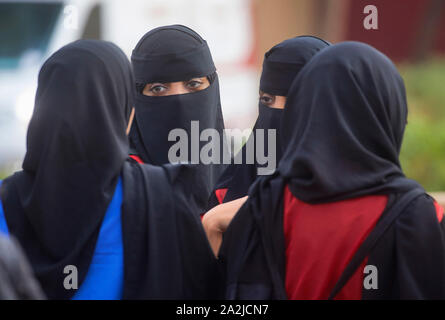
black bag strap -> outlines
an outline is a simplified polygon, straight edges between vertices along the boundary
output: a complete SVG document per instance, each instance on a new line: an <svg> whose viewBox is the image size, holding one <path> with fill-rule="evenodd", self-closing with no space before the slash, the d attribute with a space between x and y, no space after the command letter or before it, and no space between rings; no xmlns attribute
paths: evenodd
<svg viewBox="0 0 445 320"><path fill-rule="evenodd" d="M356 252L338 280L330 294L328 299L331 300L335 297L352 276L363 261L373 248L378 241L397 218L412 201L419 196L426 193L422 188L416 188L401 196L401 197L377 223L377 224Z"/></svg>

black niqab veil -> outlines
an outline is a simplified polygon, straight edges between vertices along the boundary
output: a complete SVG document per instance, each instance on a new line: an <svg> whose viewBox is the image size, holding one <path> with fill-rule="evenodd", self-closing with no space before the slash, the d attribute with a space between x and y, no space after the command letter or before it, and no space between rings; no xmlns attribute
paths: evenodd
<svg viewBox="0 0 445 320"><path fill-rule="evenodd" d="M291 86L282 120L282 143L287 147L279 166L274 175L257 179L249 190L249 199L236 215L225 234L220 253L226 275L226 299L286 299L285 282L285 242L283 230L283 191L286 185L297 199L310 203L325 203L369 195L380 194L388 195L388 205L382 215L388 214L401 195L414 189L424 190L418 183L405 177L398 159L407 118L406 94L402 78L391 61L377 50L363 43L347 42L331 46L318 54L305 66ZM370 252L368 263L377 266L379 273L379 290L363 290L363 299L413 299L444 298L445 279L443 270L445 263L444 246L445 221L438 223L433 200L427 195L423 195L409 204Z"/></svg>
<svg viewBox="0 0 445 320"><path fill-rule="evenodd" d="M131 69L127 58L117 46L109 42L84 40L71 43L60 49L47 60L40 70L34 110L28 129L27 140L27 150L21 171L5 180L1 189L1 197L5 210L5 216L11 233L16 236L25 250L37 276L49 297L68 297L73 291L63 290L64 266L75 265L78 269L81 282L88 268L102 220L113 195L116 184L128 151L128 141L125 131L128 112L132 104L132 82Z"/></svg>
<svg viewBox="0 0 445 320"><path fill-rule="evenodd" d="M135 106L135 118L130 134L130 145L142 159L146 163L158 165L169 163L169 149L179 141L177 137L169 141L169 133L174 129L184 129L188 136L188 155L182 155L180 162L186 162L198 164L197 173L201 178L201 182L198 187L203 189L203 193L208 196L224 168L223 161L223 152L227 152L224 136L224 123L221 109L218 78L215 73L216 69L206 42L194 31L184 26L178 25L171 25L154 29L145 34L136 46L131 57L136 83L141 84L157 82L169 82L184 81L197 77L210 77L210 86L203 90L192 93L167 96L144 96L140 90L136 93ZM209 164L202 163L199 156L203 146L210 143L213 147L214 162ZM216 129L219 137L203 138L207 141L199 141L199 135L206 129ZM193 136L191 121L199 121L199 131L195 130L198 136Z"/></svg>
<svg viewBox="0 0 445 320"><path fill-rule="evenodd" d="M260 80L260 90L266 93L274 95L287 96L288 91L294 79L303 67L317 52L330 45L328 42L313 36L298 36L284 41L274 46L265 54L262 73ZM278 164L282 155L282 149L280 145L280 123L283 110L269 107L259 102L258 109L258 117L248 142L242 147L236 157L242 157L242 164L232 164L224 171L214 190L227 188L228 190L224 198L224 203L247 195L249 187L257 177L258 172L258 168L266 166L257 162L256 149L255 145L252 149L255 155L253 164L246 163L247 155L247 145L253 141L254 134L257 129L262 129L265 131L264 136L264 154L268 156L267 129L276 129L276 164ZM213 192L209 201L209 206L212 207L218 204L216 196Z"/></svg>
<svg viewBox="0 0 445 320"><path fill-rule="evenodd" d="M405 191L419 185L415 182L404 177L399 161L399 154L407 118L407 107L404 83L394 64L384 55L366 44L351 42L346 42L332 47L316 56L313 63L308 64L293 85L284 111L282 123L282 143L287 149L279 168L281 175L289 180L289 186L293 194L301 200L309 203L328 202L372 194L386 194Z"/></svg>

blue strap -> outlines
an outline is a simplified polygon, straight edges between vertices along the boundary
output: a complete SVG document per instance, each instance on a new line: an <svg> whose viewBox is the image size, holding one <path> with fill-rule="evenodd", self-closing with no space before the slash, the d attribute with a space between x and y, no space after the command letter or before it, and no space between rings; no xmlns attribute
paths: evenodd
<svg viewBox="0 0 445 320"><path fill-rule="evenodd" d="M6 221L2 204L0 198L0 233L5 234L3 235L9 236L9 230ZM0 180L0 187L1 189L2 180Z"/></svg>
<svg viewBox="0 0 445 320"><path fill-rule="evenodd" d="M114 300L122 298L124 277L124 272L123 243L121 221L121 210L123 194L122 179L119 179L114 195L105 215L98 237L94 254L86 277L81 286L75 294L72 300Z"/></svg>

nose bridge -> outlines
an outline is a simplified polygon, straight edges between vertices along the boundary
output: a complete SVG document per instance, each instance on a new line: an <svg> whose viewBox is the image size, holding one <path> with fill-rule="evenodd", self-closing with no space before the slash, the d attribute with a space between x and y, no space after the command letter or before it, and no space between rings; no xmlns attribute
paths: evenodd
<svg viewBox="0 0 445 320"><path fill-rule="evenodd" d="M170 93L171 95L184 94L189 93L189 92L186 87L184 82L174 82L171 84L171 88Z"/></svg>

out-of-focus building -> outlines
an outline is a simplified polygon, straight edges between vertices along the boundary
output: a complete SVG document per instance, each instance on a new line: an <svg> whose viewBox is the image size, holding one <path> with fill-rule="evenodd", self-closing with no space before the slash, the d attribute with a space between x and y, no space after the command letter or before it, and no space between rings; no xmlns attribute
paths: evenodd
<svg viewBox="0 0 445 320"><path fill-rule="evenodd" d="M313 0L252 0L258 47L258 62L262 59L263 52L281 40L297 35L308 34L318 36L334 43L349 40L361 41L370 44L383 52L396 62L408 60L413 61L421 60L433 54L445 54L445 1L440 0ZM367 15L363 10L368 4L377 7L378 19L378 30L373 30L364 29L363 22Z"/></svg>
<svg viewBox="0 0 445 320"><path fill-rule="evenodd" d="M244 129L252 126L257 112L258 87L263 55L272 46L285 39L299 35L315 35L334 43L346 40L357 40L371 44L396 61L410 60L418 61L434 53L445 54L445 1L441 0L230 0L64 0L0 0L0 130L0 169L5 163L20 162L24 154L26 129L33 107L38 71L45 59L64 44L80 38L91 38L108 40L116 43L130 56L133 48L144 33L157 26L180 23L193 28L208 41L220 78L221 100L226 127ZM378 11L378 30L366 30L363 25L366 14L362 10L368 5L374 5Z"/></svg>
<svg viewBox="0 0 445 320"><path fill-rule="evenodd" d="M258 91L257 77L258 71L254 59L256 52L251 0L171 0L167 1L163 0L47 0L21 1L0 0L0 38L2 42L0 49L0 168L12 162L19 164L24 155L26 130L33 108L38 72L45 59L62 46L74 40L84 38L109 40L121 47L128 56L140 38L148 31L159 26L173 24L184 24L195 30L207 40L215 62L220 80L221 100L227 127L248 127L253 123Z"/></svg>

